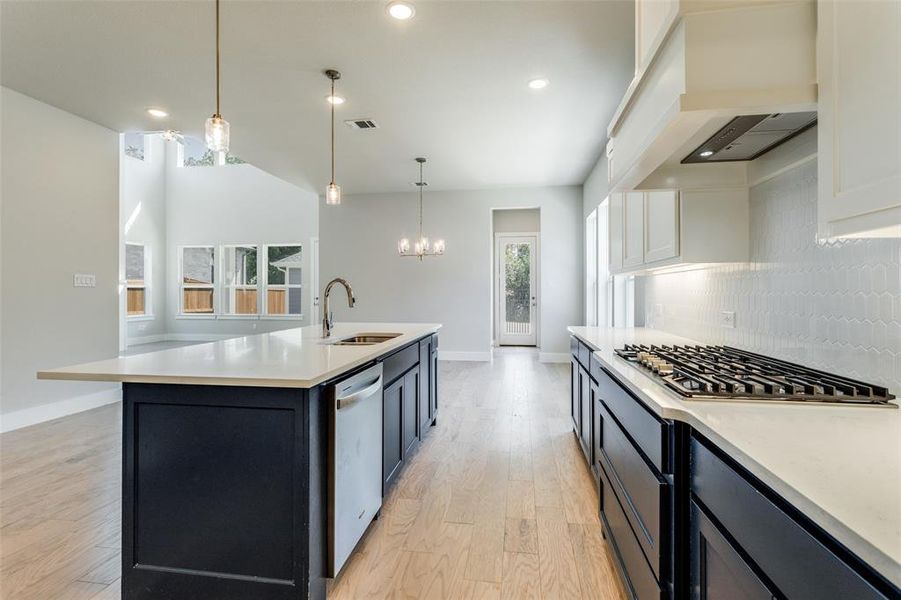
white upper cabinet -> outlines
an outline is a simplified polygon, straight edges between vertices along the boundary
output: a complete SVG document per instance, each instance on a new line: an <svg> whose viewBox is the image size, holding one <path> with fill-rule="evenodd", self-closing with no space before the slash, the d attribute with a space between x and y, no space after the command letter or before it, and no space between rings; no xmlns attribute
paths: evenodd
<svg viewBox="0 0 901 600"><path fill-rule="evenodd" d="M864 1L856 2L821 0L818 4L818 38L817 47L819 98L818 107L818 175L819 197L818 212L820 236L901 236L901 1Z"/></svg>
<svg viewBox="0 0 901 600"><path fill-rule="evenodd" d="M623 258L622 263L624 270L640 266L644 263L644 221L645 193L640 191L632 191L624 194Z"/></svg>
<svg viewBox="0 0 901 600"><path fill-rule="evenodd" d="M644 264L673 258L679 255L679 193L674 190L647 191L644 198L645 229L644 234Z"/></svg>
<svg viewBox="0 0 901 600"><path fill-rule="evenodd" d="M700 264L748 262L750 253L748 188L724 189L631 191L611 194L609 232L611 244L609 271L620 274L638 273L660 268L672 269ZM614 253L621 250L621 261Z"/></svg>
<svg viewBox="0 0 901 600"><path fill-rule="evenodd" d="M614 193L609 196L608 220L609 258L609 267L611 271L618 272L623 268L623 193Z"/></svg>

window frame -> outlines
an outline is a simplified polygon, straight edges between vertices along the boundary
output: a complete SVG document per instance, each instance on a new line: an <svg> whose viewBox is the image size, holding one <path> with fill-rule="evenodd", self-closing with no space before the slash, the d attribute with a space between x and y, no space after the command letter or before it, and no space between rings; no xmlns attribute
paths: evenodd
<svg viewBox="0 0 901 600"><path fill-rule="evenodd" d="M218 278L216 259L216 245L212 244L188 244L177 246L178 260L178 269L177 273L178 281L178 311L177 318L182 319L216 319L219 315L219 303L217 290L219 277ZM199 248L211 249L213 252L212 269L213 267L213 284L195 284L185 285L184 278L184 249ZM185 312L184 307L184 293L185 289L212 289L212 295L213 309L211 313L193 313Z"/></svg>
<svg viewBox="0 0 901 600"><path fill-rule="evenodd" d="M304 312L303 295L304 291L303 278L303 270L301 273L301 284L288 284L288 274L285 273L285 284L270 284L269 279L269 248L274 247L291 246L299 248L302 255L302 261L305 260L305 244L298 242L288 242L286 243L267 243L258 247L262 249L263 263L264 267L262 275L261 296L261 305L260 318L266 320L302 320L304 317ZM273 287L276 289L284 289L286 294L286 304L287 300L288 289L293 288L299 289L302 301L300 314L273 314L269 313L268 292ZM258 279L260 279L259 267L258 269ZM306 267L301 267L302 270Z"/></svg>
<svg viewBox="0 0 901 600"><path fill-rule="evenodd" d="M127 259L127 246L139 246L143 248L143 285L130 285L127 276L127 261L126 264L125 282L126 298L126 321L145 321L154 320L153 306L152 281L152 273L151 248L149 244L143 242L125 241L126 251L126 261ZM127 308L127 298L129 289L144 289L144 312L139 314L129 314Z"/></svg>
<svg viewBox="0 0 901 600"><path fill-rule="evenodd" d="M223 319L256 320L262 315L261 292L263 288L260 273L260 244L254 243L229 243L220 245L219 271L220 275L217 279L214 274L214 287L218 287L218 293L221 297L216 315ZM228 250L237 248L253 248L257 256L257 282L254 286L246 285L237 286L229 284L227 280L229 270L226 265ZM254 289L257 297L257 313L245 313L225 312L225 308L228 304L226 298L232 289Z"/></svg>

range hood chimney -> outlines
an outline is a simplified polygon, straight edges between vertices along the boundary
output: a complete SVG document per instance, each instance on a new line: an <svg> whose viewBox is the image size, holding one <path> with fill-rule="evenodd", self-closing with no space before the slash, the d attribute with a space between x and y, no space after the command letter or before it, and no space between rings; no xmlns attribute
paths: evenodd
<svg viewBox="0 0 901 600"><path fill-rule="evenodd" d="M682 164L745 161L753 160L815 125L817 120L817 111L737 116L680 161Z"/></svg>

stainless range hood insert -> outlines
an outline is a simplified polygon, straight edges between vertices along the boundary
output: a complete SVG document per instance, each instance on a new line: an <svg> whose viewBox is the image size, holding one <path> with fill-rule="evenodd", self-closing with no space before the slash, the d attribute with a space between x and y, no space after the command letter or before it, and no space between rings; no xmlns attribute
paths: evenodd
<svg viewBox="0 0 901 600"><path fill-rule="evenodd" d="M742 161L753 160L816 124L817 115L815 111L738 116L733 119L681 161L682 164Z"/></svg>

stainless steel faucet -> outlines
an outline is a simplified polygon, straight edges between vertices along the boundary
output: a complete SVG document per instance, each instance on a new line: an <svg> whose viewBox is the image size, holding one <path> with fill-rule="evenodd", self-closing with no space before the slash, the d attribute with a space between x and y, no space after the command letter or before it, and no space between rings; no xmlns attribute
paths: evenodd
<svg viewBox="0 0 901 600"><path fill-rule="evenodd" d="M331 289L335 283L340 284L345 288L348 300L348 306L352 309L355 303L355 299L351 285L344 278L335 278L328 283L323 294L324 298L323 305L322 338L330 337L333 324L333 316L330 311L330 305L329 301Z"/></svg>

